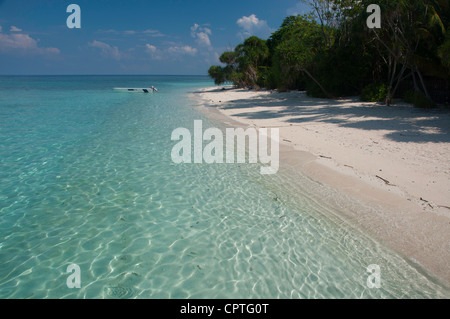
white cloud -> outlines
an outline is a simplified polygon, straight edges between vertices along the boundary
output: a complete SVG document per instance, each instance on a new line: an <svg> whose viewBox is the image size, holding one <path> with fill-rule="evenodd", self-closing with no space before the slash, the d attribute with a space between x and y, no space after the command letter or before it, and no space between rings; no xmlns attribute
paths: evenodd
<svg viewBox="0 0 450 319"><path fill-rule="evenodd" d="M152 60L162 60L164 55L163 56L162 51L155 46L149 43L148 42L145 46L145 52L150 56Z"/></svg>
<svg viewBox="0 0 450 319"><path fill-rule="evenodd" d="M202 27L198 24L194 24L191 28L191 35L196 41L198 45L207 47L211 47L211 42L209 36L212 35L212 31L208 28L206 27Z"/></svg>
<svg viewBox="0 0 450 319"><path fill-rule="evenodd" d="M206 33L201 32L197 34L197 42L199 45L206 46L211 46L211 43L209 37L207 33Z"/></svg>
<svg viewBox="0 0 450 319"><path fill-rule="evenodd" d="M113 47L106 43L100 41L94 40L93 42L89 43L89 45L96 48L101 49L101 54L105 57L107 57L112 58L116 60L120 60L122 56L120 52L119 51L118 47L115 46Z"/></svg>
<svg viewBox="0 0 450 319"><path fill-rule="evenodd" d="M145 46L145 50L148 55L154 60L162 60L163 58L163 56L162 51L155 46L147 43Z"/></svg>
<svg viewBox="0 0 450 319"><path fill-rule="evenodd" d="M236 21L237 25L243 30L237 34L243 39L254 35L263 38L268 38L272 32L276 31L268 26L267 21L258 19L254 13L249 16L244 16Z"/></svg>
<svg viewBox="0 0 450 319"><path fill-rule="evenodd" d="M198 50L195 48L186 45L184 46L173 46L168 48L168 52L174 54L189 55L193 56L197 54Z"/></svg>
<svg viewBox="0 0 450 319"><path fill-rule="evenodd" d="M102 33L106 33L119 35L134 36L141 36L160 37L164 37L164 34L163 34L157 30L153 30L149 29L141 31L137 30L128 30L122 31L111 29L107 30L100 30L97 32Z"/></svg>
<svg viewBox="0 0 450 319"><path fill-rule="evenodd" d="M199 26L198 24L194 24L190 29L191 29L191 36L195 38L196 32L198 30Z"/></svg>
<svg viewBox="0 0 450 319"><path fill-rule="evenodd" d="M158 49L154 46L150 44L146 44L146 48L148 52L153 53L155 53L157 50Z"/></svg>
<svg viewBox="0 0 450 319"><path fill-rule="evenodd" d="M5 34L1 33L0 36L0 52L13 53L17 52L23 54L59 54L60 50L56 48L50 47L47 48L39 47L37 41L29 36L28 34Z"/></svg>
<svg viewBox="0 0 450 319"><path fill-rule="evenodd" d="M19 28L18 28L15 26L11 26L10 28L10 32L20 32L23 30Z"/></svg>
<svg viewBox="0 0 450 319"><path fill-rule="evenodd" d="M148 35L152 37L164 37L164 34L163 34L157 30L151 30L150 29L142 31L143 34Z"/></svg>

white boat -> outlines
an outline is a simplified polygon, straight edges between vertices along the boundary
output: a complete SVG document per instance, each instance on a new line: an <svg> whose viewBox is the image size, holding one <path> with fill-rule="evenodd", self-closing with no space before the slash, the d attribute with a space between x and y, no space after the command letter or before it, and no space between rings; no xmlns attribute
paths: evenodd
<svg viewBox="0 0 450 319"><path fill-rule="evenodd" d="M114 88L115 91L125 93L149 93L158 92L158 90L157 89L147 88Z"/></svg>

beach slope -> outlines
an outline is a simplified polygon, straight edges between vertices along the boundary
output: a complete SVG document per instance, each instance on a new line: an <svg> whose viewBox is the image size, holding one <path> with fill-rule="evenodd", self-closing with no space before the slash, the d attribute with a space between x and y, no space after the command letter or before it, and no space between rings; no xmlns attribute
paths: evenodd
<svg viewBox="0 0 450 319"><path fill-rule="evenodd" d="M391 106L360 102L358 98L334 100L311 98L303 92L280 93L269 91L252 91L240 89L224 89L215 87L202 90L194 95L201 100L201 108L205 113L217 112L244 127L280 128L280 141L285 148L299 152L285 151L281 156L281 160L314 179L331 186L377 209L377 214L346 210L346 214L369 232L449 283L450 279L450 193L450 112L443 110L419 110L406 104ZM314 159L305 161L305 151Z"/></svg>

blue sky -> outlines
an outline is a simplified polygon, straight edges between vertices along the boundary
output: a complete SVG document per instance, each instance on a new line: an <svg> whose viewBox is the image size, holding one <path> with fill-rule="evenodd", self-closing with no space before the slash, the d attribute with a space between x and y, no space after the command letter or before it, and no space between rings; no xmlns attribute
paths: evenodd
<svg viewBox="0 0 450 319"><path fill-rule="evenodd" d="M0 74L174 74L206 74L210 65L218 63L218 57L223 51L233 48L248 36L255 35L266 38L279 27L286 16L311 11L298 0L163 0L159 1L125 0L0 0ZM65 23L70 14L65 11L71 3L81 6L81 29L69 29Z"/></svg>

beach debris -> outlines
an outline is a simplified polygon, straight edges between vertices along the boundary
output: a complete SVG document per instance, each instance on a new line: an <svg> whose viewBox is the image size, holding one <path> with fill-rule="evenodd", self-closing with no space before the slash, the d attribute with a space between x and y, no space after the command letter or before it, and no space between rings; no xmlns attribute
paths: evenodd
<svg viewBox="0 0 450 319"><path fill-rule="evenodd" d="M386 185L392 186L396 186L396 185L389 183L391 182L377 175L376 176L377 178L385 182Z"/></svg>
<svg viewBox="0 0 450 319"><path fill-rule="evenodd" d="M319 157L327 159L332 159L332 158L327 156L319 155Z"/></svg>
<svg viewBox="0 0 450 319"><path fill-rule="evenodd" d="M349 165L345 165L344 163L344 166L350 168L354 169L354 167Z"/></svg>
<svg viewBox="0 0 450 319"><path fill-rule="evenodd" d="M439 208L446 208L450 210L450 207L441 205L436 206Z"/></svg>
<svg viewBox="0 0 450 319"><path fill-rule="evenodd" d="M431 209L435 209L434 208L428 200L426 200L421 197L420 196L420 200L427 204Z"/></svg>
<svg viewBox="0 0 450 319"><path fill-rule="evenodd" d="M285 139L282 140L286 142L292 143L292 141Z"/></svg>
<svg viewBox="0 0 450 319"><path fill-rule="evenodd" d="M276 196L272 199L275 201L281 202L280 201L280 199L276 193L274 193L275 195Z"/></svg>

